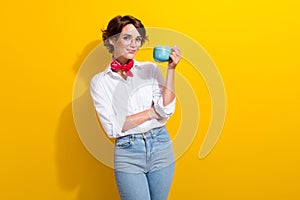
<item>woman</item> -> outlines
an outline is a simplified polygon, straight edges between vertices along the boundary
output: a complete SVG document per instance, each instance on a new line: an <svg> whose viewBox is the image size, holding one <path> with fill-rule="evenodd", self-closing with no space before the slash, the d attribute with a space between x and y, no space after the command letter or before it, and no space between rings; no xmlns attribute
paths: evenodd
<svg viewBox="0 0 300 200"><path fill-rule="evenodd" d="M116 181L120 196L122 200L163 200L167 199L174 173L174 157L170 137L165 127L165 124L169 117L174 113L176 100L174 90L174 70L181 58L180 49L174 45L171 54L165 81L157 65L151 62L137 62L134 58L139 49L144 43L147 38L145 29L141 21L132 16L116 16L110 21L102 36L104 44L112 55L112 61L105 71L95 75L91 81L91 94L97 114L104 129L109 137L115 138L114 167Z"/></svg>

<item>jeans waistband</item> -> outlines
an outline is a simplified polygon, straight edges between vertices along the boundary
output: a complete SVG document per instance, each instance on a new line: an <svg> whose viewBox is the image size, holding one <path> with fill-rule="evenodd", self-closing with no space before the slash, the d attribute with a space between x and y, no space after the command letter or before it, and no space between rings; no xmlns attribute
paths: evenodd
<svg viewBox="0 0 300 200"><path fill-rule="evenodd" d="M123 136L116 139L120 139L123 138L128 137L132 139L137 138L143 138L152 137L152 138L156 137L157 133L159 133L161 129L165 129L165 125L162 125L164 126L154 128L149 130L150 131L145 132L132 134Z"/></svg>

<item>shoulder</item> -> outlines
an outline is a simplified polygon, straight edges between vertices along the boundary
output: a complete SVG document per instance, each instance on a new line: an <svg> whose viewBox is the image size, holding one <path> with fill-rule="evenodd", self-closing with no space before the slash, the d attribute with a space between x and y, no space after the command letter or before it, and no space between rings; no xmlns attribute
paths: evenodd
<svg viewBox="0 0 300 200"><path fill-rule="evenodd" d="M149 75L151 75L152 73L152 75L156 74L158 69L159 69L156 63L155 63L148 61L135 61L135 63L137 71L140 71L140 73L145 74L145 73Z"/></svg>
<svg viewBox="0 0 300 200"><path fill-rule="evenodd" d="M106 73L106 71L101 71L103 72L100 72L96 74L91 78L90 85L91 88L98 88L98 86L102 83Z"/></svg>
<svg viewBox="0 0 300 200"><path fill-rule="evenodd" d="M101 72L96 74L92 77L91 81L91 85L93 83L94 84L99 83L97 82L101 81L102 78L103 80L104 72Z"/></svg>
<svg viewBox="0 0 300 200"><path fill-rule="evenodd" d="M146 67L153 68L157 68L157 65L155 63L148 61L136 61L135 59L135 63L137 66Z"/></svg>

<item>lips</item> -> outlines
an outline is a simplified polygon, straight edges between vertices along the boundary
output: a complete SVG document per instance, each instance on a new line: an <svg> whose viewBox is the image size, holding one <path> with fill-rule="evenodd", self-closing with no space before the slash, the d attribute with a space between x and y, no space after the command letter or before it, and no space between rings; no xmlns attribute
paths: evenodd
<svg viewBox="0 0 300 200"><path fill-rule="evenodd" d="M129 52L127 53L134 54L136 53L136 50L129 50L131 49L127 50Z"/></svg>

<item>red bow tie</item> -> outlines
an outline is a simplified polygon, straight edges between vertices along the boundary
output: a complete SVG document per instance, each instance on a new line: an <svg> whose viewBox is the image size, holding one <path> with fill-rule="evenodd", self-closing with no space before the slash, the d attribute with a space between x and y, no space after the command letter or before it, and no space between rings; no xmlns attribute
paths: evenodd
<svg viewBox="0 0 300 200"><path fill-rule="evenodd" d="M133 66L134 62L133 59L130 59L127 63L123 65L116 60L114 59L110 65L111 67L111 69L118 70L123 70L126 74L128 76L133 77L133 73L130 71Z"/></svg>

